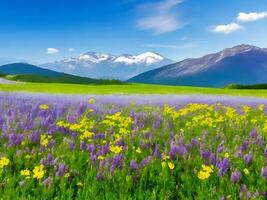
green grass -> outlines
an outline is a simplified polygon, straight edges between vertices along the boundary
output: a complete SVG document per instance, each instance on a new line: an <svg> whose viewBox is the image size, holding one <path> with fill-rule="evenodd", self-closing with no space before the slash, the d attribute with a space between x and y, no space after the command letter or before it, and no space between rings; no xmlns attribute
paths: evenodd
<svg viewBox="0 0 267 200"><path fill-rule="evenodd" d="M46 93L53 93L76 94L201 94L224 95L235 95L248 96L267 97L267 90L240 90L236 89L206 88L196 87L174 86L152 85L140 84L118 85L89 85L69 84L47 83L23 83L21 84L0 84L0 91L11 92L23 92Z"/></svg>

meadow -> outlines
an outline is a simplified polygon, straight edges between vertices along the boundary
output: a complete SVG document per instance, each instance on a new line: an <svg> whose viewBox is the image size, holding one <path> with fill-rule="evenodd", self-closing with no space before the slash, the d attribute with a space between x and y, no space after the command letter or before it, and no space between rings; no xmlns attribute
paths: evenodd
<svg viewBox="0 0 267 200"><path fill-rule="evenodd" d="M1 129L0 156L0 194L2 199L159 199L267 199L267 142L267 100L258 98L203 95L99 95L57 95L10 93L0 93L0 125Z"/></svg>
<svg viewBox="0 0 267 200"><path fill-rule="evenodd" d="M267 90L261 89L238 89L216 88L211 88L179 86L152 85L144 84L137 84L115 85L94 85L72 84L46 83L19 83L17 84L0 84L0 91L7 92L18 92L45 93L68 94L201 94L224 95L251 96L260 97L267 97Z"/></svg>

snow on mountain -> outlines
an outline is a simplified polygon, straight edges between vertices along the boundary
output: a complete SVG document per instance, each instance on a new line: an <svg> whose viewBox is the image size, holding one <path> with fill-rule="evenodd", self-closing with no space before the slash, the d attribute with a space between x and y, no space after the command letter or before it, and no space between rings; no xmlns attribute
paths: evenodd
<svg viewBox="0 0 267 200"><path fill-rule="evenodd" d="M77 75L90 77L95 78L110 78L115 79L126 80L134 76L147 71L169 64L173 63L172 61L156 53L151 52L147 52L136 55L124 54L117 56L111 54L103 53L92 52L88 52L79 55L78 57L74 57L41 65L43 67L58 71Z"/></svg>

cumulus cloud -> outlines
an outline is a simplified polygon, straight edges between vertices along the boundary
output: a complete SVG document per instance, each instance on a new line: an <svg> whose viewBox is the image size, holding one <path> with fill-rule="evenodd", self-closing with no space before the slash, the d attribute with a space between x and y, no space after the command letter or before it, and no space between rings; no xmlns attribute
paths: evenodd
<svg viewBox="0 0 267 200"><path fill-rule="evenodd" d="M137 21L137 27L143 30L150 30L154 31L155 34L161 34L169 32L172 32L182 27L183 23L179 20L177 15L174 11L177 6L178 5L184 1L182 0L164 0L164 1L153 3L147 3L139 6L138 9L139 13L143 16Z"/></svg>
<svg viewBox="0 0 267 200"><path fill-rule="evenodd" d="M237 19L242 22L246 22L257 21L263 19L267 17L267 12L258 12L260 13L254 12L248 13L240 12L238 15Z"/></svg>
<svg viewBox="0 0 267 200"><path fill-rule="evenodd" d="M47 52L45 53L50 54L55 54L59 52L59 50L55 48L47 48Z"/></svg>
<svg viewBox="0 0 267 200"><path fill-rule="evenodd" d="M73 48L69 48L69 49L67 50L71 52L75 50Z"/></svg>
<svg viewBox="0 0 267 200"><path fill-rule="evenodd" d="M211 28L211 31L217 33L229 34L243 29L244 28L240 25L236 23L229 23L231 24L219 25L215 26Z"/></svg>

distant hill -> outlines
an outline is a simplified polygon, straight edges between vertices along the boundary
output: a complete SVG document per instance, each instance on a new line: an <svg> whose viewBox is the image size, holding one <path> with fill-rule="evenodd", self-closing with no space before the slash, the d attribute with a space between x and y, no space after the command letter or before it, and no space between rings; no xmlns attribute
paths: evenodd
<svg viewBox="0 0 267 200"><path fill-rule="evenodd" d="M24 63L12 63L14 64L9 64L1 66L0 67L0 76L9 80L19 81L26 82L31 82L60 83L64 83L83 84L90 84L97 83L100 81L99 80L83 77L67 74L54 71L48 69L44 69L30 64Z"/></svg>
<svg viewBox="0 0 267 200"><path fill-rule="evenodd" d="M235 47L226 49L218 53L208 55L198 58L187 59L180 62L149 71L136 76L127 81L131 82L155 84L174 85L194 86L213 87L223 87L232 83L245 85L267 83L267 49L257 47L248 45L240 45Z"/></svg>

